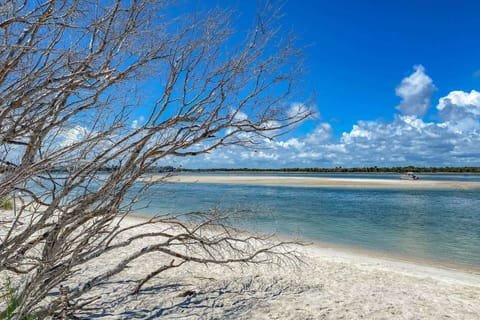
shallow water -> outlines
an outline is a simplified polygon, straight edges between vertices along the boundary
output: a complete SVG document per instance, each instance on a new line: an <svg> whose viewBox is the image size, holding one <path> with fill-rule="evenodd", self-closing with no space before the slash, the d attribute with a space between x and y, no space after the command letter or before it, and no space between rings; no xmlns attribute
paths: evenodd
<svg viewBox="0 0 480 320"><path fill-rule="evenodd" d="M480 266L480 190L476 189L463 190L459 189L441 190L411 190L358 189L231 185L221 184L180 183L158 185L151 190L139 207L148 204L148 208L139 208L136 213L149 216L158 213L182 213L192 211L205 211L215 207L225 212L236 212L235 225L256 232L275 232L280 235L310 240L322 241L419 258L432 259L452 263ZM472 181L480 181L479 176L440 175L427 177L433 179ZM349 175L348 177L365 178L365 175ZM375 175L374 178L385 178L385 175ZM237 212L247 209L252 212Z"/></svg>

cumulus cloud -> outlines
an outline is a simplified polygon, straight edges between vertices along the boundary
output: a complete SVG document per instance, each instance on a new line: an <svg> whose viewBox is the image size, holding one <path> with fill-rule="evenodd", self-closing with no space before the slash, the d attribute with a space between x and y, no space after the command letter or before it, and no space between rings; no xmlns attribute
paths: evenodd
<svg viewBox="0 0 480 320"><path fill-rule="evenodd" d="M480 92L473 90L469 92L461 91L452 91L440 99L436 107L440 121L427 121L422 118L429 108L431 96L435 89L432 79L426 75L423 66L417 66L414 73L402 80L395 92L403 99L397 108L402 114L395 114L392 121L372 121L358 120L349 131L343 132L339 138L334 138L332 125L326 122L320 122L307 133L292 135L275 140L267 140L261 145L256 146L257 150L247 150L237 147L219 149L198 158L181 159L184 167L329 167L342 166L346 167L359 166L403 166L407 165L428 166L480 166ZM306 110L303 104L293 104L290 112Z"/></svg>
<svg viewBox="0 0 480 320"><path fill-rule="evenodd" d="M414 67L415 72L402 80L400 84L396 89L396 95L402 98L401 103L396 108L404 115L412 115L422 117L426 114L430 105L430 100L432 95L435 90L432 79L426 74L423 66L419 65Z"/></svg>
<svg viewBox="0 0 480 320"><path fill-rule="evenodd" d="M342 166L346 167L359 166L403 166L412 164L420 166L458 166L479 165L480 153L480 131L471 131L467 132L452 129L452 124L445 122L427 122L414 116L397 115L393 121L360 121L355 124L350 131L343 133L339 140L335 139L330 135L330 125L326 123L320 125L307 135L275 141L266 142L258 147L265 150L247 150L237 147L216 150L205 156L181 160L184 167L258 167L262 168L273 167L329 167Z"/></svg>
<svg viewBox="0 0 480 320"><path fill-rule="evenodd" d="M401 166L410 163L427 166L432 165L445 165L445 156L454 150L459 138L456 134L449 131L448 128L436 123L426 122L414 116L396 116L394 122L379 122L375 121L367 122L361 121L356 124L351 132L343 134L341 141L344 143L348 154L353 155L352 160L356 163L360 163L366 165L370 163Z"/></svg>
<svg viewBox="0 0 480 320"><path fill-rule="evenodd" d="M444 119L449 120L457 120L469 117L480 117L480 92L473 90L470 93L462 91L452 91L446 96L439 99L439 102L436 108L439 110L440 114Z"/></svg>
<svg viewBox="0 0 480 320"><path fill-rule="evenodd" d="M332 137L332 128L330 124L328 123L319 123L311 133L307 134L305 138L304 139L306 143L311 144L327 143Z"/></svg>

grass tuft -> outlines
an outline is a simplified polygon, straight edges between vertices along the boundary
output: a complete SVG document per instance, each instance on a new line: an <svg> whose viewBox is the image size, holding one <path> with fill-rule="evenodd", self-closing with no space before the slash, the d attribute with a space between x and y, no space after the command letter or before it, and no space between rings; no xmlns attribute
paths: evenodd
<svg viewBox="0 0 480 320"><path fill-rule="evenodd" d="M13 204L11 200L7 199L1 199L0 197L0 209L9 210L13 209Z"/></svg>
<svg viewBox="0 0 480 320"><path fill-rule="evenodd" d="M0 315L0 320L9 320L13 318L15 311L19 306L19 302L15 295L16 289L12 286L10 278L7 278L5 285L4 283L3 293L0 298L4 300L6 304L6 308ZM32 315L26 315L21 318L21 320L36 320L36 317Z"/></svg>

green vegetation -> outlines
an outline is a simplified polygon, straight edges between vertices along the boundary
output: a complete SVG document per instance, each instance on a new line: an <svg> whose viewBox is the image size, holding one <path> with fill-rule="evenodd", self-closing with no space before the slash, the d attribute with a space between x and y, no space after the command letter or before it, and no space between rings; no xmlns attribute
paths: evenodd
<svg viewBox="0 0 480 320"><path fill-rule="evenodd" d="M233 172L270 173L403 173L411 171L418 173L430 173L434 174L443 173L459 173L480 174L480 167L417 167L413 166L393 167L380 167L375 166L371 167L359 167L345 168L341 167L331 168L292 168L270 169L246 168L237 168L233 169L229 168L207 169L178 169L175 171L188 172Z"/></svg>
<svg viewBox="0 0 480 320"><path fill-rule="evenodd" d="M273 173L404 173L410 171L418 173L430 173L435 174L448 173L452 173L456 174L461 173L476 174L480 174L480 167L421 167L409 166L387 167L379 167L375 166L367 167L350 167L346 168L341 166L333 168L320 168L316 167L306 168L287 168L273 169L251 168L221 168L199 169L176 168L172 166L155 166L146 171L152 173L194 172L228 172ZM111 173L118 170L118 166L106 166L99 169L99 172ZM69 167L57 167L49 170L52 173L64 173L69 172ZM0 166L0 174L2 170Z"/></svg>
<svg viewBox="0 0 480 320"><path fill-rule="evenodd" d="M9 210L13 209L13 204L11 200L7 199L1 199L0 197L0 209Z"/></svg>
<svg viewBox="0 0 480 320"><path fill-rule="evenodd" d="M0 314L0 320L7 320L12 319L15 311L19 305L19 302L15 294L17 290L12 286L10 278L7 278L6 282L4 285L4 292L0 298L5 301L6 307L4 313ZM35 320L36 318L32 315L27 315L23 317L22 316L21 320Z"/></svg>

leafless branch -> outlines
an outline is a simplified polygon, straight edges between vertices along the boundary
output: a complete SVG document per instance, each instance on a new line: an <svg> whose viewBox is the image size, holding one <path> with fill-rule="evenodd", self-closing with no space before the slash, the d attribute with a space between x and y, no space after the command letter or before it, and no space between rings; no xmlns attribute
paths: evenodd
<svg viewBox="0 0 480 320"><path fill-rule="evenodd" d="M17 306L11 319L20 319L30 314L43 318L48 316L74 314L92 301L87 295L99 282L110 279L142 256L153 253L171 257L170 263L160 264L139 282L136 291L159 273L190 263L260 263L293 256L285 245L260 236L248 236L228 226L228 213L204 213L199 221L188 221L189 214L181 217L166 213L133 226L122 222L153 183L139 184L139 179L155 167L160 160L170 157L191 157L232 145L251 145L266 137L273 137L283 129L308 117L310 113L292 115L287 112L288 103L301 70L300 52L278 28L279 11L272 5L266 5L259 10L257 22L248 32L237 33L231 23L234 13L230 10L217 9L207 12L171 16L176 3L165 0L105 1L91 0L51 0L45 1L13 0L0 4L0 199L16 199L16 216L2 213L0 227L0 275L13 274L20 280L14 296ZM108 270L91 278L78 280L81 268L105 255L147 239L149 243L132 251ZM133 123L135 111L144 114L144 120ZM125 236L133 229L141 230L140 234ZM60 292L64 293L52 299L50 294ZM147 231L143 228L154 226L158 229Z"/></svg>

